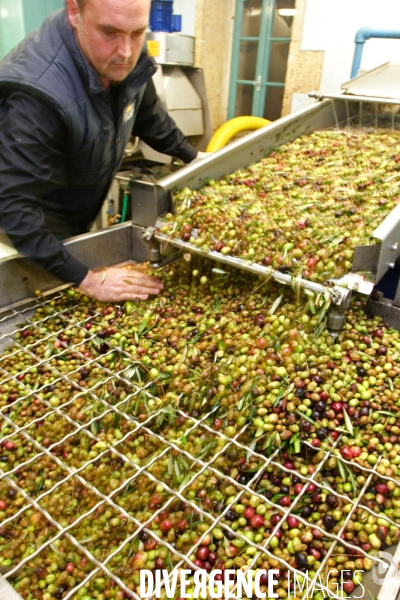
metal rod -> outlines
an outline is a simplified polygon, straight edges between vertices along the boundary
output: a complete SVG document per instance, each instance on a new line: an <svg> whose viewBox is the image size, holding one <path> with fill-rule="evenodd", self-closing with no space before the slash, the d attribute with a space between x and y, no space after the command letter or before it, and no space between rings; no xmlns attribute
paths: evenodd
<svg viewBox="0 0 400 600"><path fill-rule="evenodd" d="M294 278L290 275L275 270L270 267L265 267L257 263L252 262L248 262L242 259L222 254L215 251L205 251L192 244L176 238L171 238L163 234L156 231L154 234L155 239L162 243L166 243L203 257L220 262L256 275L262 276L266 278L272 278L276 281L285 285L289 285L311 291L316 294L330 295L334 304L342 304L351 295L351 291L340 286L327 287L317 283L300 278Z"/></svg>

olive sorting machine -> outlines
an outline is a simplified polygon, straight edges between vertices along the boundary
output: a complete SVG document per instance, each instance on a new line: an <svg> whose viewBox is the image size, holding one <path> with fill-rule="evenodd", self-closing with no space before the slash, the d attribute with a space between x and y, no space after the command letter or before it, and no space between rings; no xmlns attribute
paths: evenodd
<svg viewBox="0 0 400 600"><path fill-rule="evenodd" d="M210 179L217 179L237 169L246 167L263 158L279 146L305 134L330 129L372 130L385 128L400 129L400 93L393 87L400 74L400 65L387 64L343 84L342 93L325 96L313 94L319 101L297 113L280 119L267 127L252 133L204 159L195 161L186 167L160 180L155 184L144 182L131 182L132 210L131 222L94 233L76 237L66 242L69 251L92 268L103 267L131 260L137 262L149 260L156 265L163 261L163 249L171 245L185 251L201 254L213 259L262 276L271 277L283 284L292 284L291 276L261 265L211 251L205 253L195 246L177 239L171 239L157 231L157 220L164 213L172 210L172 191L186 187L198 189ZM329 291L332 298L332 309L329 316L329 326L333 331L342 329L345 311L349 304L353 290L370 296L374 287L395 264L400 255L400 205L372 232L373 244L355 248L352 272L327 287L305 280L300 280L300 286L316 293ZM48 291L56 287L59 282L26 259L18 256L0 261L0 278L2 285L0 308L4 309L32 297L34 290ZM400 285L392 302L374 293L370 297L371 312L380 315L391 325L400 327ZM371 275L368 279L358 274L358 271L369 271Z"/></svg>
<svg viewBox="0 0 400 600"><path fill-rule="evenodd" d="M400 96L385 88L384 98L374 84L374 80L393 82L399 77L400 66L386 65L366 76L362 76L346 84L342 93L328 97L319 97L315 104L295 114L282 118L268 127L253 133L201 161L196 161L180 171L153 184L141 182L131 182L132 221L104 230L76 237L66 242L69 252L93 269L129 262L139 263L148 260L155 264L164 264L164 249L172 246L184 251L199 253L199 249L179 240L171 240L157 231L157 221L162 214L172 209L172 191L183 187L200 188L208 179L216 179L228 173L258 161L279 146L305 134L328 129L354 129L367 130L377 128L400 129L400 116L397 112L400 105ZM373 287L395 263L400 254L400 205L377 227L372 236L381 243L355 249L352 273L345 277L346 288L339 282L333 282L330 288L303 280L299 285L316 293L330 291L332 298L332 308L329 318L329 326L334 330L341 330L353 290L370 295ZM9 346L20 321L31 320L35 308L46 305L51 298L66 286L21 255L0 260L0 346ZM372 313L382 316L386 322L400 329L400 285L393 301L371 295L369 300ZM214 252L207 252L206 256L256 274L271 277L284 284L292 284L290 276L256 264L252 264ZM379 595L380 600L394 600L400 585L396 569L390 569ZM14 599L20 597L0 575L0 598ZM346 521L361 503L363 494L376 470L376 466L366 473L367 481ZM372 272L373 282L367 281L356 274L359 270ZM326 561L341 541L340 536L330 535L335 541L327 555ZM17 568L2 570L3 574L10 579L18 573ZM111 576L107 566L95 561L96 568ZM65 419L65 412L49 406L49 413L56 413ZM36 444L40 452L54 459L48 449ZM267 459L260 455L266 466L274 460L275 454ZM85 429L85 425L73 424L77 433ZM27 496L26 501L37 509L39 505ZM292 510L293 504L283 515L283 522ZM68 534L64 528L57 524L61 535ZM37 290L41 291L45 297L34 298ZM166 448L174 449L172 443L164 441ZM19 434L29 436L16 426L15 431ZM331 455L328 451L320 468ZM112 374L104 368L104 378ZM118 583L128 594L128 590L118 579ZM203 470L209 465L199 461ZM0 470L0 479L8 476ZM398 563L400 556L397 550L395 558ZM310 482L316 475L304 478ZM111 408L104 403L105 412ZM187 557L180 557L189 564ZM88 365L96 360L88 359ZM249 490L248 486L240 486L245 490ZM7 424L13 425L5 416ZM234 439L231 443L241 445ZM74 597L71 592L66 598ZM147 425L137 425L142 429Z"/></svg>

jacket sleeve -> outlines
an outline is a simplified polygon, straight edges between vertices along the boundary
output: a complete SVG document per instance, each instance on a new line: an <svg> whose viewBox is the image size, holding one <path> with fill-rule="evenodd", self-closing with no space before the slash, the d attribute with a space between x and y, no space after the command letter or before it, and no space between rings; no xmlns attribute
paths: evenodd
<svg viewBox="0 0 400 600"><path fill-rule="evenodd" d="M54 111L39 100L17 90L5 98L0 98L0 226L8 235L13 244L18 251L36 262L62 280L79 285L88 272L88 268L69 253L64 246L44 225L44 214L39 204L45 205L47 194L65 184L63 144L65 137L64 126Z"/></svg>
<svg viewBox="0 0 400 600"><path fill-rule="evenodd" d="M152 78L147 84L145 90L132 131L132 135L137 136L154 149L160 152L173 156L182 160L187 163L196 158L197 152L171 118L158 99Z"/></svg>

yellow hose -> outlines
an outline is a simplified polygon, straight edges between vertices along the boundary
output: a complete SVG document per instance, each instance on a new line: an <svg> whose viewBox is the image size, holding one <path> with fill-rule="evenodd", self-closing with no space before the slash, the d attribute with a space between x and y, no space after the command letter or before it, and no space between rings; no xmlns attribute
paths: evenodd
<svg viewBox="0 0 400 600"><path fill-rule="evenodd" d="M232 119L223 124L214 134L209 143L206 150L208 152L213 152L221 149L237 134L244 131L252 131L269 125L271 121L259 117L247 116L240 116Z"/></svg>

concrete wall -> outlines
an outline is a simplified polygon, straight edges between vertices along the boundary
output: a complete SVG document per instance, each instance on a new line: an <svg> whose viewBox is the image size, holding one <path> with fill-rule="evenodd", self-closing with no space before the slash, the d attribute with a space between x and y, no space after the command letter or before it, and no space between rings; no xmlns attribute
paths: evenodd
<svg viewBox="0 0 400 600"><path fill-rule="evenodd" d="M400 4L399 0L357 0L297 0L296 4L297 12L294 25L295 30L291 46L287 76L283 114L293 111L310 102L307 93L316 89L325 92L335 92L339 90L342 83L350 78L351 67L355 48L354 41L357 30L365 26L372 26L376 28L395 29L400 30ZM365 42L361 69L371 69L387 61L400 62L400 40L373 40Z"/></svg>
<svg viewBox="0 0 400 600"><path fill-rule="evenodd" d="M195 34L196 38L195 55L195 64L205 70L204 71L212 124L214 131L226 121L230 72L230 66L235 0L196 0L196 11Z"/></svg>

